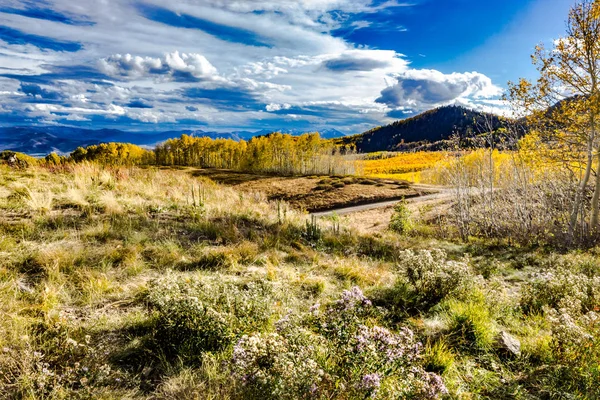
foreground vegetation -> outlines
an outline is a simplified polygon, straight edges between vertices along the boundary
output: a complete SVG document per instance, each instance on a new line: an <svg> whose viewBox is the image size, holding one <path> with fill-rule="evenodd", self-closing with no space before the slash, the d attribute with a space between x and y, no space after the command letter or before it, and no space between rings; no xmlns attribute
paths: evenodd
<svg viewBox="0 0 600 400"><path fill-rule="evenodd" d="M3 168L0 175L0 313L0 393L7 398L131 398L160 399L229 398L543 398L568 397L595 398L599 396L600 266L595 250L560 254L541 249L498 248L480 241L467 245L445 241L426 227L402 223L403 211L393 220L404 232L362 237L338 221L312 221L279 203L269 203L257 195L241 194L181 171L129 168L104 169L88 163L60 169L45 167L20 171Z"/></svg>
<svg viewBox="0 0 600 400"><path fill-rule="evenodd" d="M426 171L421 170L440 154L413 154L413 169L451 187L451 205L434 220L418 220L405 200L395 204L387 232L362 236L349 221L335 216L321 221L289 208L285 201L268 202L260 192L237 192L183 169L171 169L164 166L207 166L287 175L360 173L355 155L345 155L331 142L309 135L298 138L277 134L242 143L185 137L167 142L152 152L125 144L105 144L77 150L68 158L50 155L41 161L5 153L0 156L15 168L0 167L0 397L36 399L102 398L107 399L350 399L380 398L439 399L449 398L600 399L600 206L599 144L596 129L600 91L600 1L578 2L569 15L567 38L556 41L550 53L539 48L534 58L542 74L536 85L523 80L509 90L514 102L529 111L530 132L523 138L516 132L489 130L478 137L484 144L475 152L446 154ZM319 184L340 188L374 181L361 177L322 178ZM395 167L399 158L368 160L377 175ZM564 95L566 89L574 97L545 110L537 105Z"/></svg>

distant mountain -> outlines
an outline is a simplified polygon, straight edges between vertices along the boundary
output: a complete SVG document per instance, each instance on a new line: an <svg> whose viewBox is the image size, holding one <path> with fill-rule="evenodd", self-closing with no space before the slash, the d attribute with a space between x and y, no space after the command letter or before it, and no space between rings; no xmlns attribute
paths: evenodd
<svg viewBox="0 0 600 400"><path fill-rule="evenodd" d="M397 121L389 125L375 128L358 135L341 138L339 142L347 145L353 144L359 152L392 151L404 148L409 144L424 143L433 143L447 140L456 133L463 138L472 137L480 133L486 119L491 122L495 130L503 124L498 116L475 111L459 106L446 106L425 112L414 117Z"/></svg>
<svg viewBox="0 0 600 400"><path fill-rule="evenodd" d="M0 150L11 150L25 153L36 156L48 154L54 152L63 154L68 153L80 146L87 146L104 142L127 142L145 146L152 146L169 138L170 133L133 133L110 129L93 130L56 126L49 127L0 127Z"/></svg>
<svg viewBox="0 0 600 400"><path fill-rule="evenodd" d="M79 146L87 146L107 142L125 142L147 147L153 147L157 144L171 138L176 138L184 134L197 137L209 137L215 139L221 138L236 140L248 140L253 137L275 132L287 133L298 136L306 131L280 130L245 131L223 132L215 132L199 130L184 130L160 132L129 132L112 129L93 130L59 126L41 126L39 127L0 127L0 150L11 150L29 154L35 156L40 156L55 152L61 154L69 153ZM329 139L344 136L342 132L332 129L323 129L321 136Z"/></svg>
<svg viewBox="0 0 600 400"><path fill-rule="evenodd" d="M36 156L48 154L52 152L63 153L70 151L83 143L86 145L96 144L100 142L97 138L82 136L79 138L73 135L57 135L50 130L41 130L37 128L27 128L0 128L0 150L11 150L29 154Z"/></svg>

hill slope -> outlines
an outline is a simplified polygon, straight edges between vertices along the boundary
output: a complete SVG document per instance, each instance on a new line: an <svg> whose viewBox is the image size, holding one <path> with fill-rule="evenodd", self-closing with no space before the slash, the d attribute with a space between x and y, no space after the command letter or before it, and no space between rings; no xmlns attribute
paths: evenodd
<svg viewBox="0 0 600 400"><path fill-rule="evenodd" d="M487 116L496 130L502 124L498 116L475 111L459 106L444 106L404 120L397 121L389 125L375 128L361 134L347 137L340 139L339 143L355 145L359 152L391 151L400 149L404 143L427 142L431 143L449 139L454 133L464 137L470 137L481 132L481 127Z"/></svg>

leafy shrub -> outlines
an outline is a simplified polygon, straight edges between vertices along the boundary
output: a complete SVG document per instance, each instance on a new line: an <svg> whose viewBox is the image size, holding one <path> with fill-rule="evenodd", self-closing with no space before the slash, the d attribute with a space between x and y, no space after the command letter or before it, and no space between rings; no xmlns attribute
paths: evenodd
<svg viewBox="0 0 600 400"><path fill-rule="evenodd" d="M158 309L159 315L157 319L154 334L154 338L161 346L167 355L177 355L191 357L199 356L204 352L212 352L221 350L231 343L233 335L228 319L229 315L221 313L194 297L193 296L170 300Z"/></svg>
<svg viewBox="0 0 600 400"><path fill-rule="evenodd" d="M405 234L411 231L413 227L413 223L411 217L411 213L407 205L406 200L403 199L394 206L394 211L391 218L389 226L391 230L400 234Z"/></svg>
<svg viewBox="0 0 600 400"><path fill-rule="evenodd" d="M399 256L401 260L398 265L398 269L401 275L393 288L382 295L383 303L394 308L407 311L428 309L448 297L453 295L457 296L466 293L470 283L473 283L475 278L472 273L467 260L457 261L448 260L445 251L435 249L433 250L423 250L416 252L409 250L401 252Z"/></svg>
<svg viewBox="0 0 600 400"><path fill-rule="evenodd" d="M318 392L318 385L323 378L324 372L316 361L318 344L314 335L307 331L294 326L294 330L287 327L281 327L275 332L243 336L235 345L231 362L233 374L242 385L244 398L278 399L292 399L313 397Z"/></svg>
<svg viewBox="0 0 600 400"><path fill-rule="evenodd" d="M323 235L322 230L317 221L317 218L313 215L310 220L307 220L304 229L302 233L303 238L311 243L315 243L320 241Z"/></svg>
<svg viewBox="0 0 600 400"><path fill-rule="evenodd" d="M553 367L543 376L543 380L549 380L546 384L560 389L568 387L573 392L577 394L573 397L580 398L592 399L600 398L600 387L598 383L600 376L598 360L600 360L600 315L593 311L575 318L564 311L548 310L547 317L551 325L552 333L551 347L554 359L552 363Z"/></svg>
<svg viewBox="0 0 600 400"><path fill-rule="evenodd" d="M242 284L237 284L222 282L206 282L196 279L175 278L171 274L152 282L145 298L151 310L156 312L155 328L153 334L154 343L163 350L167 356L178 356L185 360L195 361L205 352L212 352L222 350L243 334L261 330L268 326L272 313L275 294L270 285L262 282Z"/></svg>
<svg viewBox="0 0 600 400"><path fill-rule="evenodd" d="M524 310L529 313L541 312L545 306L559 310L563 309L575 316L595 309L600 306L600 276L592 276L576 271L573 265L560 264L555 267L535 275L523 288L521 304Z"/></svg>
<svg viewBox="0 0 600 400"><path fill-rule="evenodd" d="M333 189L334 186L330 184L318 184L315 188L314 190L319 191L325 191Z"/></svg>
<svg viewBox="0 0 600 400"><path fill-rule="evenodd" d="M276 323L276 331L242 337L235 346L230 364L234 374L242 384L242 398L282 398L286 399L305 398L401 398L436 399L448 392L440 377L423 369L420 344L411 330L405 327L396 332L380 326L368 324L369 320L377 318L378 312L357 286L342 293L342 297L322 307L317 303L306 313L295 316L289 315Z"/></svg>
<svg viewBox="0 0 600 400"><path fill-rule="evenodd" d="M37 324L32 332L31 342L4 347L0 352L0 390L2 390L1 398L94 398L99 388L124 379L124 374L110 365L105 352L100 350L96 338L84 334L63 320Z"/></svg>

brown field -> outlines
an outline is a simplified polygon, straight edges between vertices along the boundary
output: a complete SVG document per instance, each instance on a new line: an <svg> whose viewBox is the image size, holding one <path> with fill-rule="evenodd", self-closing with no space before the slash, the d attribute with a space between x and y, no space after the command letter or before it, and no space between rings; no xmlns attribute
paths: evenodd
<svg viewBox="0 0 600 400"><path fill-rule="evenodd" d="M317 211L329 210L348 206L372 203L381 201L417 197L429 192L422 189L412 187L408 182L396 180L371 178L353 177L278 177L214 169L199 169L193 171L192 175L207 177L218 183L234 187L236 189L246 193L257 192L265 194L269 200L280 200L288 202L292 207L312 212Z"/></svg>

